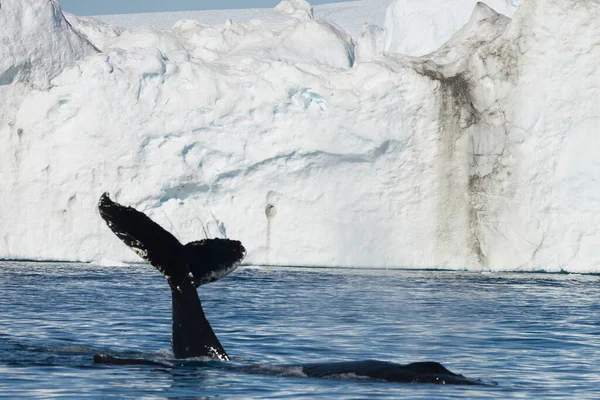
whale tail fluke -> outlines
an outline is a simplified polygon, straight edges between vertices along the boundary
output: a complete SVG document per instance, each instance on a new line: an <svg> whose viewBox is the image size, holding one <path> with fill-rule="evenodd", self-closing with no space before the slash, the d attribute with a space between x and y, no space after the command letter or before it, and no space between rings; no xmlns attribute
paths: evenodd
<svg viewBox="0 0 600 400"><path fill-rule="evenodd" d="M176 287L191 274L195 286L213 282L227 275L238 267L246 252L240 241L225 239L205 239L188 243L184 246L171 234L144 214L131 207L123 206L111 200L107 192L100 197L98 207L100 214L114 234L142 258L150 263L160 271L167 279L172 288Z"/></svg>

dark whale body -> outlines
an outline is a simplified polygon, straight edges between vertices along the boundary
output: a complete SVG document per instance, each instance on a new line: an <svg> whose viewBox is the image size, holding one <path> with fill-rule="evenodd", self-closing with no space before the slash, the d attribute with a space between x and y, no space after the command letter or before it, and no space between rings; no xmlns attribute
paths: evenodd
<svg viewBox="0 0 600 400"><path fill-rule="evenodd" d="M182 245L176 238L145 215L131 207L126 207L112 201L106 193L101 196L98 206L100 214L112 231L126 244L145 260L149 262L165 276L172 292L172 346L175 359L185 359L195 357L207 357L220 360L230 360L213 331L204 314L197 291L198 286L218 280L233 271L245 256L245 250L240 241L224 239L206 239ZM405 365L375 360L272 366L256 365L223 367L253 374L277 374L290 375L290 371L299 372L301 376L315 378L366 378L392 382L456 384L470 385L483 383L454 373L437 362L418 362ZM172 368L173 364L143 359L121 358L103 354L96 354L93 361L98 364L129 365L152 365Z"/></svg>
<svg viewBox="0 0 600 400"><path fill-rule="evenodd" d="M223 365L219 368L252 374L289 376L306 378L360 380L367 379L400 383L425 383L463 385L485 385L482 381L468 378L462 375L453 373L437 362L419 362L407 364L400 364L376 360L362 360L358 361L334 362L284 365L263 365L259 364L247 366L240 366L236 365L228 366ZM122 358L104 354L95 354L94 359L95 364L123 365L145 365L172 369L176 366L165 362L136 358ZM193 360L189 366L195 366Z"/></svg>

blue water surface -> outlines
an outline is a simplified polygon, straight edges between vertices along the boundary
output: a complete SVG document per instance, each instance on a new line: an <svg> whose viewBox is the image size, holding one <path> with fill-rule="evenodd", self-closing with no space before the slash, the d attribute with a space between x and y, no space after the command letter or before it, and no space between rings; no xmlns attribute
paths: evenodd
<svg viewBox="0 0 600 400"><path fill-rule="evenodd" d="M164 278L149 265L139 264L126 267L104 267L85 264L0 262L0 396L11 398L216 398L369 398L577 398L600 398L600 329L598 275L488 274L462 272L241 267L224 280L201 287L199 293L207 316L232 362L200 361L175 362L170 349L170 292ZM376 359L397 362L438 361L452 371L488 383L481 386L464 386L389 383L356 379L311 379L292 374L247 374L232 367L254 364L270 365ZM169 362L173 367L96 365L91 361L95 352Z"/></svg>

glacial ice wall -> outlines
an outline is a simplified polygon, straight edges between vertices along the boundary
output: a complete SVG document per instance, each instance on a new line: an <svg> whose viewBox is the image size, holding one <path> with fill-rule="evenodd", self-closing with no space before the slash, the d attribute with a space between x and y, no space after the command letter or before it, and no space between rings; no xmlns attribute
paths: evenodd
<svg viewBox="0 0 600 400"><path fill-rule="evenodd" d="M469 19L473 10L479 2L475 0L455 0L451 1L443 0L394 0L386 10L385 27L385 36L383 46L385 51L415 56L422 56L436 51L456 33ZM497 12L511 18L523 0L488 0L484 3Z"/></svg>
<svg viewBox="0 0 600 400"><path fill-rule="evenodd" d="M1 1L0 7L0 121L5 123L13 118L11 114L24 96L31 90L45 90L49 88L51 79L60 73L63 69L96 50L75 31L69 29L69 24L63 16L57 0L29 2Z"/></svg>
<svg viewBox="0 0 600 400"><path fill-rule="evenodd" d="M41 61L34 65L49 76L47 87L30 86L21 99L3 107L0 132L6 140L0 148L0 175L5 189L0 194L0 258L87 260L101 259L138 260L104 225L95 208L98 197L107 189L116 200L144 211L184 242L208 236L226 236L242 240L249 251L246 262L270 264L567 271L600 272L599 230L600 162L597 156L600 90L600 4L595 0L524 0L512 20L479 2L465 25L437 50L419 58L390 51L388 38L407 22L393 17L400 1L391 3L385 28L369 25L354 39L339 26L313 16L302 1L294 0L268 25L256 20L210 25L187 19L168 29L149 28L121 29L87 18L68 16L68 25L56 11L52 31L27 21L27 29L41 29L51 43L68 36L71 48L82 49L56 70ZM0 14L24 6L18 0L3 0ZM28 57L27 52L2 45L0 51L15 57ZM22 22L10 18L7 31L23 29ZM57 7L53 1L31 0L36 7ZM443 21L434 27L443 33L447 27Z"/></svg>

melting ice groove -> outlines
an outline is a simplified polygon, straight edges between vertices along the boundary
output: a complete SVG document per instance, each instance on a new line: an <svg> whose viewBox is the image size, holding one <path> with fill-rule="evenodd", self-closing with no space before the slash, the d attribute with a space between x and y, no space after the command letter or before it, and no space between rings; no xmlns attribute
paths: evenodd
<svg viewBox="0 0 600 400"><path fill-rule="evenodd" d="M95 199L106 189L118 199L143 210L164 226L177 226L180 240L198 239L199 233L239 238L249 250L247 262L281 265L358 266L492 270L600 272L600 180L600 161L597 156L600 92L600 4L594 0L493 0L486 5L472 1L369 0L312 7L302 0L285 0L273 10L239 10L151 15L80 17L63 13L56 0L3 0L0 15L0 89L0 176L4 189L0 194L0 257L13 259L96 260L134 261L136 257L101 227L94 209ZM264 210L270 204L278 213L269 219Z"/></svg>

